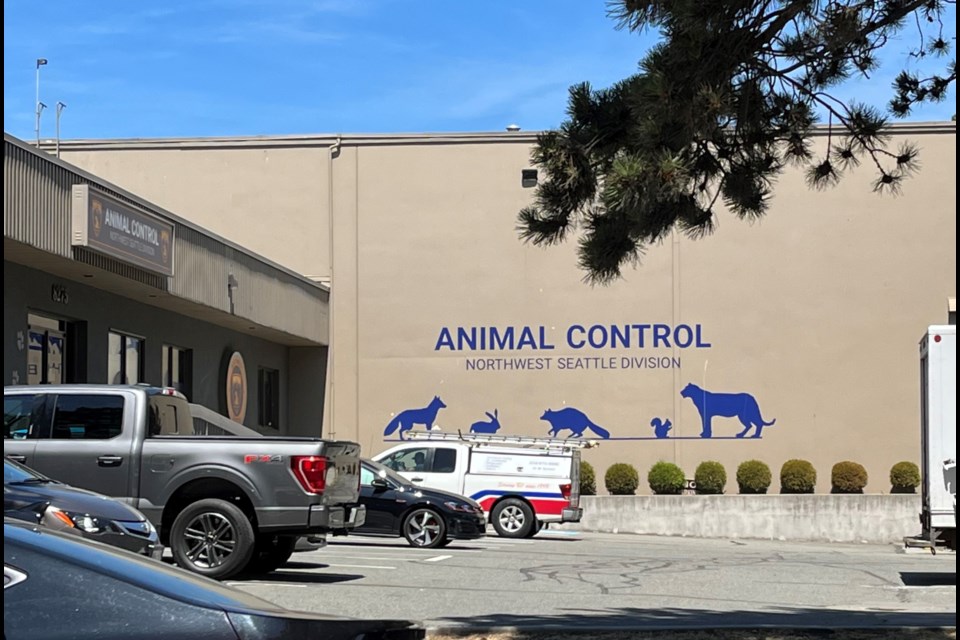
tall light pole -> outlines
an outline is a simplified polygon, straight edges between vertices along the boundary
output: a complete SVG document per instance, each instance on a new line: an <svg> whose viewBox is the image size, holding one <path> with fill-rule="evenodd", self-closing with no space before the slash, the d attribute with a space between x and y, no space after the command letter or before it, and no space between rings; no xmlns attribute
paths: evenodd
<svg viewBox="0 0 960 640"><path fill-rule="evenodd" d="M62 101L58 101L56 105L56 157L59 158L60 156L60 141L61 137L60 130L60 124L61 116L62 112L66 106Z"/></svg>
<svg viewBox="0 0 960 640"><path fill-rule="evenodd" d="M37 146L39 147L40 137L40 119L42 110L45 106L40 101L40 67L47 65L48 61L44 58L38 58L36 61L36 100L35 104L36 108L36 120L35 129Z"/></svg>

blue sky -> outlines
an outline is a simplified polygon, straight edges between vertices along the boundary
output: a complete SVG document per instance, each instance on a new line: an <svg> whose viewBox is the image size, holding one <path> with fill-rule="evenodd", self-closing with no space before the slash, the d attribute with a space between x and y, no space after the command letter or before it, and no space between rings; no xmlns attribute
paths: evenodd
<svg viewBox="0 0 960 640"><path fill-rule="evenodd" d="M602 87L632 73L653 37L620 32L606 16L604 0L535 0L462 3L434 0L176 0L155 3L106 0L79 3L75 0L4 0L4 130L25 139L34 138L35 60L46 57L50 63L41 69L41 100L51 107L43 114L41 136L54 137L54 104L65 102L61 129L64 138L135 137L360 132L489 131L517 122L526 130L552 128L563 120L568 86L585 80ZM885 66L874 79L843 88L843 93L882 107L889 98L889 81L907 60L906 51L910 42L890 45ZM955 93L947 102L918 111L911 120L945 120L955 113ZM955 34L955 16L951 14L949 36Z"/></svg>

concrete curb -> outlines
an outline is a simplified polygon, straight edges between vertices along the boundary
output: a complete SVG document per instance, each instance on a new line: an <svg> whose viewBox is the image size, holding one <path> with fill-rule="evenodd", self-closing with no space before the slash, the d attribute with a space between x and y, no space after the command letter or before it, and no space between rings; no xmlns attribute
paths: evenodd
<svg viewBox="0 0 960 640"><path fill-rule="evenodd" d="M453 637L467 637L477 635L508 634L541 634L561 632L573 636L584 634L658 632L671 631L681 632L718 630L731 631L775 630L781 632L799 631L810 632L830 632L838 630L893 631L913 632L923 630L948 632L956 632L956 626L946 626L938 625L926 626L885 624L869 625L846 625L842 624L822 625L789 625L765 624L743 625L739 624L681 625L651 625L576 626L527 625L515 626L481 626L475 627L462 625L454 626L447 625L426 627L427 639L434 635Z"/></svg>

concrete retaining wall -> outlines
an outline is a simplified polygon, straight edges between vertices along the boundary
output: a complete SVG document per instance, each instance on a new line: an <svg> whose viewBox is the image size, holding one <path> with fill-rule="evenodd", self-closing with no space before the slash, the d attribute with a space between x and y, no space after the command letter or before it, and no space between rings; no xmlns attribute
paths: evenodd
<svg viewBox="0 0 960 640"><path fill-rule="evenodd" d="M581 523L563 527L589 531L714 538L733 538L884 543L901 541L902 537L919 534L920 495L729 495L707 496L684 495L680 496L585 496L580 499L585 514Z"/></svg>

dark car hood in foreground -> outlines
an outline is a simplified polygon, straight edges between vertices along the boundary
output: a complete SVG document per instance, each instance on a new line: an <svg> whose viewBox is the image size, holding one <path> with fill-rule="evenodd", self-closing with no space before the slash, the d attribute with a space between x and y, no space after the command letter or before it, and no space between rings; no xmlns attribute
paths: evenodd
<svg viewBox="0 0 960 640"><path fill-rule="evenodd" d="M116 521L143 522L145 517L138 511L116 499L60 483L50 482L42 484L13 483L4 485L5 512L8 508L8 503L12 502L12 509L18 509L29 504L45 501L62 510L84 514L99 518Z"/></svg>
<svg viewBox="0 0 960 640"><path fill-rule="evenodd" d="M4 523L4 563L29 573L30 567L17 565L18 556L23 560L31 554L39 554L111 577L167 598L202 608L221 611L227 614L239 637L244 640L271 638L345 640L361 637L371 640L421 640L425 635L423 628L405 620L362 620L288 610L245 592L172 566L119 550L106 545L5 518Z"/></svg>

